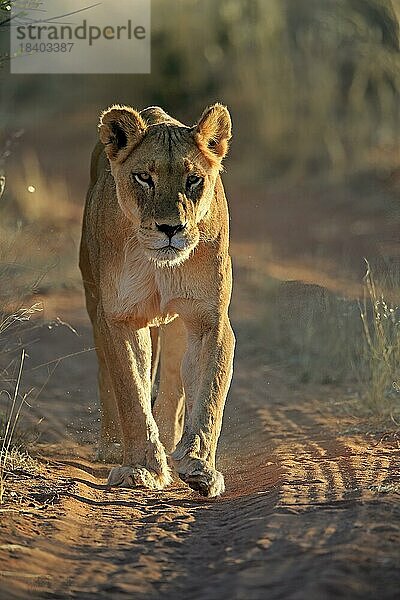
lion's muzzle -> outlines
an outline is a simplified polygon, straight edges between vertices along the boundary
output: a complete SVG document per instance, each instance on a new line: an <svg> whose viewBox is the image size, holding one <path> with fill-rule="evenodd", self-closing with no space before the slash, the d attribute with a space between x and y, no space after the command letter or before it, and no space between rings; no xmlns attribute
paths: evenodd
<svg viewBox="0 0 400 600"><path fill-rule="evenodd" d="M150 229L140 230L138 238L145 250L149 258L161 266L170 266L178 264L186 260L199 241L199 234L197 228L189 228L187 223L179 223L171 224L155 222L155 227Z"/></svg>

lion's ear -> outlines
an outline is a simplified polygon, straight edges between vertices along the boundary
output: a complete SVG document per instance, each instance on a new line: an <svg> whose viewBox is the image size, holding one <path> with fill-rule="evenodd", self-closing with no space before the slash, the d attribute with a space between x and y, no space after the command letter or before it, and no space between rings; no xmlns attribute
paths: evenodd
<svg viewBox="0 0 400 600"><path fill-rule="evenodd" d="M114 105L102 112L100 117L99 128L99 134L101 142L105 145L105 151L110 161L122 162L128 155L132 149L140 143L146 131L146 124L138 112L131 107Z"/></svg>
<svg viewBox="0 0 400 600"><path fill-rule="evenodd" d="M199 121L194 129L195 139L201 150L210 158L221 160L226 154L228 150L228 145L231 138L231 118L229 112L226 107L217 103L204 111Z"/></svg>

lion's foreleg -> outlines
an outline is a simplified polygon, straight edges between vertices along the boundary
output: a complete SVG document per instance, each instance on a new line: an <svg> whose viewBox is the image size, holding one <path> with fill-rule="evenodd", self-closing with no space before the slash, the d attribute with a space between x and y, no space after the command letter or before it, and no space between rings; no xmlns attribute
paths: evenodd
<svg viewBox="0 0 400 600"><path fill-rule="evenodd" d="M223 410L232 375L234 335L227 316L219 325L204 332L189 329L189 338L188 349L182 365L182 373L187 401L187 415L183 436L172 456L178 473L192 488L207 496L217 496L225 490L223 476L215 469L215 454L222 424Z"/></svg>
<svg viewBox="0 0 400 600"><path fill-rule="evenodd" d="M116 399L124 446L123 465L112 469L109 478L109 485L144 485L148 487L161 489L171 481L164 449L159 440L158 429L151 411L151 340L148 328L136 329L128 322L102 317L99 321L99 326L102 332L106 362L112 381Z"/></svg>

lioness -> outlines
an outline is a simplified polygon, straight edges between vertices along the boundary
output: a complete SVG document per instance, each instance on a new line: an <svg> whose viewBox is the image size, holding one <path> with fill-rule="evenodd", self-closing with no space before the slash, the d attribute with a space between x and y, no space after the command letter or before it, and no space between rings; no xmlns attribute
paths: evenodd
<svg viewBox="0 0 400 600"><path fill-rule="evenodd" d="M99 365L99 383L102 415L98 459L118 463L118 443L123 442L122 466L114 467L109 474L108 485L121 486L143 485L152 489L162 489L172 481L165 451L171 453L172 463L181 479L204 496L213 497L224 492L224 478L215 465L216 448L220 432L224 405L231 379L235 338L228 317L231 288L231 261L228 252L228 210L220 175L222 158L226 155L231 134L231 120L228 110L218 103L206 109L196 126L185 126L155 106L139 112L127 106L115 105L101 113L99 128L100 140L92 155L91 176L84 216L80 255L80 265L85 289L87 309L92 323ZM150 330L156 326L160 331L160 381L158 393L152 410L152 337Z"/></svg>

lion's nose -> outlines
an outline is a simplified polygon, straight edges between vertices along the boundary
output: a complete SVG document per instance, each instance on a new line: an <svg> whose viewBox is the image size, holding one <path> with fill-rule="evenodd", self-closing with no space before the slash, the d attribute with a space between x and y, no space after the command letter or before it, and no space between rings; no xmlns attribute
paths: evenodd
<svg viewBox="0 0 400 600"><path fill-rule="evenodd" d="M182 224L182 223L174 225L162 224L160 224L156 222L156 226L158 230L166 234L170 239L177 233L185 229L186 225L186 223Z"/></svg>

